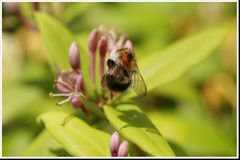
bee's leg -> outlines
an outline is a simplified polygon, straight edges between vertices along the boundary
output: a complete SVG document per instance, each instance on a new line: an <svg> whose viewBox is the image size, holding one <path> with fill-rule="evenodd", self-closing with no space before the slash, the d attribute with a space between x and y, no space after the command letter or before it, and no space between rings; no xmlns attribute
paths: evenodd
<svg viewBox="0 0 240 160"><path fill-rule="evenodd" d="M112 100L114 97L114 92L110 91L109 99Z"/></svg>
<svg viewBox="0 0 240 160"><path fill-rule="evenodd" d="M115 95L115 93L111 91L110 90L107 94L107 102L110 103L113 99Z"/></svg>
<svg viewBox="0 0 240 160"><path fill-rule="evenodd" d="M112 91L109 91L107 94L107 101L110 102L112 101L114 95Z"/></svg>
<svg viewBox="0 0 240 160"><path fill-rule="evenodd" d="M117 99L118 95L119 97L119 92L111 92L113 91L109 92L109 95L108 102L112 102Z"/></svg>

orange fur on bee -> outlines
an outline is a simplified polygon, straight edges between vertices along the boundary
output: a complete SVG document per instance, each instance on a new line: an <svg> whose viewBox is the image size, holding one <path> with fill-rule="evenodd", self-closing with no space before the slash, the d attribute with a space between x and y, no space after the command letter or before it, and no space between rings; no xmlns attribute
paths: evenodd
<svg viewBox="0 0 240 160"><path fill-rule="evenodd" d="M129 59L128 54L127 52L121 52L123 53L119 55L121 56L118 58L120 58L123 65L128 69L129 69L129 70L134 68L135 66L135 59L133 56L132 59Z"/></svg>

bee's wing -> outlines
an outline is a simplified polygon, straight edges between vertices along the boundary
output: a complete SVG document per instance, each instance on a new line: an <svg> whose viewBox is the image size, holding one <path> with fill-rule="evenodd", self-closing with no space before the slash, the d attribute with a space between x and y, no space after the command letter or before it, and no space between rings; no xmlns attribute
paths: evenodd
<svg viewBox="0 0 240 160"><path fill-rule="evenodd" d="M103 87L107 87L107 83L106 76L108 74L104 74L101 81L101 86Z"/></svg>
<svg viewBox="0 0 240 160"><path fill-rule="evenodd" d="M137 66L136 67L135 71L133 71L132 76L132 82L131 86L138 96L142 96L146 94L147 92L147 87L143 78Z"/></svg>

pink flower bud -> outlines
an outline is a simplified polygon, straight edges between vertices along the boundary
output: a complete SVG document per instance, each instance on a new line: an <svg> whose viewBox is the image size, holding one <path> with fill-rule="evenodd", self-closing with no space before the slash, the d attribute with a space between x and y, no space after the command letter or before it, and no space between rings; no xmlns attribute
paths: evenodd
<svg viewBox="0 0 240 160"><path fill-rule="evenodd" d="M116 41L117 37L117 34L115 30L114 29L110 29L109 32L110 37L111 36L114 41Z"/></svg>
<svg viewBox="0 0 240 160"><path fill-rule="evenodd" d="M108 45L107 38L104 36L102 36L99 41L99 44L98 44L100 56L105 57L105 56L107 52Z"/></svg>
<svg viewBox="0 0 240 160"><path fill-rule="evenodd" d="M69 48L69 61L73 70L79 70L80 68L80 59L79 50L76 42L72 42Z"/></svg>
<svg viewBox="0 0 240 160"><path fill-rule="evenodd" d="M85 96L86 95L86 91L84 83L82 74L80 73L78 73L76 79L76 87L78 92L82 92Z"/></svg>
<svg viewBox="0 0 240 160"><path fill-rule="evenodd" d="M106 37L104 36L102 36L99 42L99 46L100 62L100 78L102 77L104 73L105 59L108 47L108 42Z"/></svg>
<svg viewBox="0 0 240 160"><path fill-rule="evenodd" d="M124 48L128 48L132 50L133 50L133 46L131 41L129 40L127 40L124 45Z"/></svg>
<svg viewBox="0 0 240 160"><path fill-rule="evenodd" d="M120 144L117 156L120 157L127 157L128 155L128 149L129 151L128 142L126 141L124 141Z"/></svg>
<svg viewBox="0 0 240 160"><path fill-rule="evenodd" d="M119 135L119 134L116 130L112 135L110 142L110 149L112 156L117 156L118 151L119 147L119 143L120 145L119 140L120 142Z"/></svg>
<svg viewBox="0 0 240 160"><path fill-rule="evenodd" d="M82 104L76 96L73 96L71 99L71 104L72 104L74 108L81 108L81 106Z"/></svg>
<svg viewBox="0 0 240 160"><path fill-rule="evenodd" d="M71 103L75 109L81 108L85 114L89 115L89 111L86 107L86 105L85 107L83 103L81 103L81 101L77 98L79 97L73 96L71 99Z"/></svg>
<svg viewBox="0 0 240 160"><path fill-rule="evenodd" d="M78 92L83 91L83 76L80 74L78 74L76 78L76 82L77 90Z"/></svg>
<svg viewBox="0 0 240 160"><path fill-rule="evenodd" d="M90 54L95 54L96 52L99 39L99 33L97 29L93 29L90 33L88 40L88 46Z"/></svg>
<svg viewBox="0 0 240 160"><path fill-rule="evenodd" d="M116 43L117 39L117 35L114 29L110 29L107 36L108 38L108 51L110 52L114 49L118 49L118 47Z"/></svg>
<svg viewBox="0 0 240 160"><path fill-rule="evenodd" d="M99 37L99 33L97 29L93 29L90 34L88 40L88 46L90 54L90 75L91 79L95 85L95 66L96 56L95 52L96 53Z"/></svg>
<svg viewBox="0 0 240 160"><path fill-rule="evenodd" d="M119 49L124 47L124 43L126 39L127 38L123 35L121 35L117 41L116 44Z"/></svg>

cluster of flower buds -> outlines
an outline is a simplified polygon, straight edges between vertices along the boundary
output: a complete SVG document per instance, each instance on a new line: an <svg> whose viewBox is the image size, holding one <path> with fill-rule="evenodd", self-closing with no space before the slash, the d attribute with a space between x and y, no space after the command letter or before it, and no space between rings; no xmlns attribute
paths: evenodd
<svg viewBox="0 0 240 160"><path fill-rule="evenodd" d="M128 143L127 141L123 141L120 145L120 139L119 134L116 130L112 135L110 142L110 149L112 157L127 157L128 155L128 149L129 151Z"/></svg>
<svg viewBox="0 0 240 160"><path fill-rule="evenodd" d="M110 54L118 49L123 48L129 48L133 49L131 41L127 39L125 35L120 35L120 36L112 29L108 29L102 26L100 26L100 27L96 29L96 28L92 30L89 36L88 41L88 46L90 57L90 73L91 79L95 85L95 68L96 54L97 50L98 50L100 57L100 77L102 77L104 73L105 69L105 64L107 55L111 55Z"/></svg>
<svg viewBox="0 0 240 160"><path fill-rule="evenodd" d="M56 104L61 105L67 102L71 102L74 108L80 108L87 114L89 114L88 108L81 102L81 98L86 98L87 96L86 90L84 85L83 76L81 72L80 56L79 49L76 42L72 42L69 48L69 61L71 66L71 70L65 71L59 70L57 75L57 79L55 81L55 85L60 93L56 94L50 93L50 96L62 96L67 98ZM112 29L107 29L101 26L92 30L89 35L88 41L88 45L90 60L90 77L94 85L95 83L95 74L96 54L98 50L100 61L100 78L102 77L105 71L105 66L107 56L108 56L118 49L123 48L128 48L133 49L131 41L127 39L125 35L119 35Z"/></svg>
<svg viewBox="0 0 240 160"><path fill-rule="evenodd" d="M85 88L82 74L80 68L81 70L80 59L79 50L76 42L72 42L69 48L69 61L72 69L68 71L58 71L57 80L55 80L55 85L58 90L61 93L57 94L53 94L51 91L50 96L54 97L55 96L59 96L68 97L56 105L61 105L65 103L70 101L74 108L80 108L87 114L89 114L89 112L85 105L79 100L86 97L86 92Z"/></svg>

